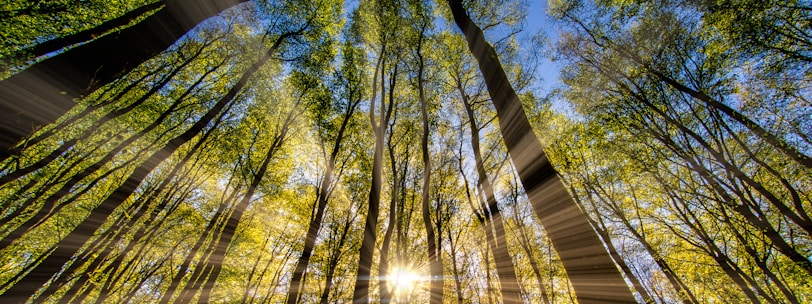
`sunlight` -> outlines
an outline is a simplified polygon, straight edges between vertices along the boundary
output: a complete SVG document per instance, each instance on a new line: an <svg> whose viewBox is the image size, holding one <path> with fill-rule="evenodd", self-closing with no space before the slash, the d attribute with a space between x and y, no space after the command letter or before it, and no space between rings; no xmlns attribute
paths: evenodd
<svg viewBox="0 0 812 304"><path fill-rule="evenodd" d="M404 298L408 297L417 286L421 278L413 269L406 267L395 267L389 276L389 279L392 283L393 293L396 298Z"/></svg>

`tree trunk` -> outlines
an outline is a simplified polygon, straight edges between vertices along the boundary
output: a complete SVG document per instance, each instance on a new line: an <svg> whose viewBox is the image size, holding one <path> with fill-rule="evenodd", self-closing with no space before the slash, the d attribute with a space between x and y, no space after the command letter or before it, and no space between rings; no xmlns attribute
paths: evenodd
<svg viewBox="0 0 812 304"><path fill-rule="evenodd" d="M253 180L248 189L229 216L221 233L214 252L211 256L211 260L206 265L211 269L203 283L202 293L198 299L198 303L208 303L216 281L222 269L222 265L229 246L236 232L237 227L255 192L268 170L269 164L275 154L282 146L292 123L296 118L296 106L288 115L280 132L274 140L271 146L266 154L258 172L253 176ZM187 303L191 301L195 292L193 289L191 295L181 296L181 301Z"/></svg>
<svg viewBox="0 0 812 304"><path fill-rule="evenodd" d="M448 0L455 22L465 35L470 51L477 60L499 118L499 123L503 138L531 203L542 224L553 242L575 291L578 300L582 303L605 303L609 302L628 303L636 302L624 280L595 232L589 224L586 214L573 202L546 156L528 121L518 97L511 85L492 46L487 42L481 29L473 23L459 0Z"/></svg>
<svg viewBox="0 0 812 304"><path fill-rule="evenodd" d="M451 259L452 267L452 276L454 279L454 281L456 300L458 304L462 304L463 302L462 286L461 279L461 274L458 265L457 257L460 252L456 249L459 243L459 239L452 238L451 229L447 229L446 233L449 240L449 246L450 250L449 255ZM459 231L456 236L459 237L460 233Z"/></svg>
<svg viewBox="0 0 812 304"><path fill-rule="evenodd" d="M516 216L515 221L517 222L518 230L521 242L521 246L525 253L531 266L534 275L537 281L537 287L541 295L541 299L543 303L548 304L552 303L544 283L544 280L541 274L541 270L537 260L533 254L532 248L530 247L531 243L526 231L514 208L514 216Z"/></svg>
<svg viewBox="0 0 812 304"><path fill-rule="evenodd" d="M689 288L675 272L668 263L644 236L642 232L638 231L622 211L619 206L609 200L609 198L605 198L605 205L610 206L612 213L632 235L643 246L646 251L660 268L680 298L683 303L690 304L700 303ZM586 187L593 188L591 183L587 182ZM602 189L599 190L603 193L607 192ZM598 197L604 199L603 197L596 193ZM638 204L635 198L634 203ZM597 193L599 189L598 189L594 189ZM644 228L641 226L641 230Z"/></svg>
<svg viewBox="0 0 812 304"><path fill-rule="evenodd" d="M115 34L110 34L35 64L27 69L0 82L0 159L4 159L11 155L12 148L22 139L40 127L53 122L72 108L75 104L74 100L86 95L122 76L167 48L199 23L217 14L247 0L207 0L203 2L191 0L176 0L167 2L165 7L136 24Z"/></svg>
<svg viewBox="0 0 812 304"><path fill-rule="evenodd" d="M327 304L329 299L329 295L334 283L332 282L343 251L341 249L345 244L353 222L354 222L355 217L348 213L345 221L340 228L340 236L338 241L328 260L328 267L325 278L325 287L321 294L319 302L321 304Z"/></svg>
<svg viewBox="0 0 812 304"><path fill-rule="evenodd" d="M384 68L383 58L385 54L385 45L381 50L375 69L372 85L373 89L369 112L370 123L375 134L375 142L369 199L362 241L359 251L359 259L353 294L353 303L360 303L365 304L369 302L369 285L375 245L377 236L377 224L378 220L381 189L384 136L388 123L388 118L384 114L386 106L382 96L381 100L380 113L381 119L377 124L375 118L377 86L378 77L380 72L383 96ZM397 72L397 62L395 62L395 71L391 77L395 80ZM392 101L390 100L390 110Z"/></svg>
<svg viewBox="0 0 812 304"><path fill-rule="evenodd" d="M346 128L354 112L356 107L360 101L349 101L351 102L346 109L331 152L325 163L325 171L318 190L318 203L316 213L309 223L303 250L296 264L288 291L287 304L292 304L296 303L301 292L301 279L307 269L317 236L322 224L323 219L330 196L332 185L334 180L333 176L337 157L339 152Z"/></svg>
<svg viewBox="0 0 812 304"><path fill-rule="evenodd" d="M422 213L422 218L426 230L428 258L429 258L430 279L429 283L430 291L430 303L435 304L442 303L443 297L443 279L442 281L443 270L435 235L431 219L430 192L431 159L428 145L429 135L429 124L427 110L427 104L423 84L423 77L424 67L423 58L421 52L421 45L424 37L421 31L417 46L418 66L418 77L417 82L421 108L422 126L422 135L421 142L422 158L424 166L423 171L423 178L421 198Z"/></svg>
<svg viewBox="0 0 812 304"><path fill-rule="evenodd" d="M588 218L591 224L602 239L609 251L610 255L632 284L633 288L639 293L642 298L644 303L655 303L654 298L651 296L623 258L614 246L610 235L605 223L602 218L598 217L597 220L590 218ZM574 187L570 187L575 202L578 204L581 209L586 211L587 209L576 192ZM594 203L590 201L596 211L598 210Z"/></svg>
<svg viewBox="0 0 812 304"><path fill-rule="evenodd" d="M189 252L186 253L183 263L178 267L178 271L173 276L168 288L163 292L159 304L165 304L169 303L181 284L182 280L190 270L193 259L197 256L200 250L206 242L207 239L211 238L211 243L216 242L216 237L212 236L213 232L219 230L219 227L228 213L228 206L233 200L237 193L236 189L226 198L221 201L213 215ZM209 245L211 248L213 245ZM191 282L187 282L189 285Z"/></svg>
<svg viewBox="0 0 812 304"><path fill-rule="evenodd" d="M641 66L646 72L652 75L662 82L681 92L701 101L707 106L723 113L749 130L764 141L808 169L812 169L812 158L788 143L784 139L777 135L770 132L747 116L716 99L708 95L700 89L693 89L655 68L649 63L645 61L637 54L631 52L627 49L619 47L603 37L597 35L580 20L572 15L565 14L565 17L573 21L589 34L592 43L602 48L607 48L616 51L622 56Z"/></svg>
<svg viewBox="0 0 812 304"><path fill-rule="evenodd" d="M381 273L379 281L380 287L380 303L390 303L392 300L391 286L387 277L389 274L390 259L389 255L392 237L395 231L395 227L398 223L398 197L401 185L407 176L405 170L399 178L398 171L398 164L395 158L395 144L393 140L393 132L390 132L388 137L387 144L390 161L390 167L393 183L391 191L388 218L388 222L380 252L379 271ZM395 115L394 121L398 120ZM407 158L404 162L408 162ZM390 94L390 99L393 97Z"/></svg>
<svg viewBox="0 0 812 304"><path fill-rule="evenodd" d="M504 223L494 192L493 187L487 175L480 147L479 125L478 126L473 108L459 82L458 87L468 119L471 136L471 146L474 154L475 162L478 178L478 188L484 192L487 203L482 204L482 213L484 216L484 223L483 228L486 235L494 234L488 238L492 243L493 253L500 284L502 296L505 303L521 303L522 299L519 290L520 286L514 269L513 258L510 253L507 246Z"/></svg>

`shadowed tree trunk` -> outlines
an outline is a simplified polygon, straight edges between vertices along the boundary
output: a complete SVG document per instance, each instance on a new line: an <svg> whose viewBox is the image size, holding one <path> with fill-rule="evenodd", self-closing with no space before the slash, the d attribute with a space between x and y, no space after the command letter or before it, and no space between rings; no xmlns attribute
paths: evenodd
<svg viewBox="0 0 812 304"><path fill-rule="evenodd" d="M176 99L154 122L137 133L132 135L106 154L104 157L92 165L77 173L61 186L59 190L55 193L46 198L45 203L36 210L36 214L28 219L14 230L0 240L0 250L5 248L18 239L24 234L40 225L63 208L69 204L72 200L60 203L60 199L76 191L71 189L86 177L91 175L98 170L103 168L105 164L112 161L119 152L127 148L134 142L147 134L152 130L159 127L185 100L193 91L208 75L225 62L225 60L218 65L208 70L199 77L197 81L188 87L183 94ZM24 204L31 205L36 201L37 195ZM81 137L85 137L89 135L91 130L87 130ZM74 139L71 143L77 143ZM96 182L101 178L95 178ZM45 187L41 191L49 189Z"/></svg>
<svg viewBox="0 0 812 304"><path fill-rule="evenodd" d="M122 76L167 48L199 23L217 14L247 0L175 0L167 3L163 8L138 23L115 34L110 34L35 64L27 69L0 82L0 159L5 159L12 154L12 148L23 138L29 135L38 128L53 122L75 106L75 99L86 95Z"/></svg>
<svg viewBox="0 0 812 304"><path fill-rule="evenodd" d="M447 0L455 22L466 37L470 51L477 60L498 115L500 129L509 153L517 170L528 197L535 211L557 251L580 303L636 303L635 299L584 213L574 202L567 192L549 161L531 127L517 95L511 85L492 46L487 42L481 29L475 25L468 15L460 0Z"/></svg>

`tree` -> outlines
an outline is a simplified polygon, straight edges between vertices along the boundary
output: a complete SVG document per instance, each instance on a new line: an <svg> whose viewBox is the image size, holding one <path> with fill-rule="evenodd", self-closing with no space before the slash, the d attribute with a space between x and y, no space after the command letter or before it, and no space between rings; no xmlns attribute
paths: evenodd
<svg viewBox="0 0 812 304"><path fill-rule="evenodd" d="M398 20L394 13L398 12L394 3L384 2L374 2L371 7L374 20L378 23L372 26L378 26L378 36L373 38L379 44L377 52L378 58L373 71L372 92L370 98L369 119L375 135L375 144L371 177L371 183L362 243L359 252L359 260L353 295L353 301L357 303L367 303L369 299L369 284L375 244L377 240L377 227L381 196L384 142L389 123L395 105L394 96L400 63L400 50L398 45L390 46L389 40L395 36ZM389 76L389 100L386 102L386 74L391 69ZM380 106L376 102L379 85L377 84L380 78ZM394 54L395 58L389 62L390 54ZM392 67L387 67L388 63Z"/></svg>
<svg viewBox="0 0 812 304"><path fill-rule="evenodd" d="M421 147L423 166L423 178L421 198L421 213L427 240L427 253L429 261L430 275L430 303L443 303L443 264L441 258L441 247L438 240L443 235L438 231L436 233L431 218L431 209L430 202L432 165L429 148L429 141L430 133L428 111L428 103L424 86L425 61L422 51L423 44L426 39L426 33L429 21L422 3L418 2L416 6L415 18L419 24L416 26L417 36L415 51L417 62L417 86L420 103L422 127Z"/></svg>
<svg viewBox="0 0 812 304"><path fill-rule="evenodd" d="M632 295L616 267L589 223L585 214L578 208L556 175L556 171L549 162L528 121L517 95L511 86L494 50L485 39L481 29L474 24L463 7L461 1L448 1L456 24L465 35L470 51L477 60L498 115L503 138L528 196L538 216L556 247L578 298L582 302L634 302Z"/></svg>
<svg viewBox="0 0 812 304"><path fill-rule="evenodd" d="M314 107L316 124L325 125L327 130L323 131L332 133L334 116L331 112L337 111L339 124L335 134L327 134L323 136L332 138L332 147L325 160L322 178L317 189L317 204L315 212L308 226L308 231L305 239L304 248L294 271L289 289L287 302L291 304L299 301L302 287L301 281L310 260L319 230L320 230L330 197L335 187L336 181L340 180L342 170L336 171L337 161L345 135L357 108L363 98L363 80L358 67L364 65L359 51L351 45L345 43L342 47L343 63L336 76L337 86L343 94L335 97L329 96L323 96L316 102L321 103ZM346 229L350 229L347 222L342 238L346 238ZM333 102L334 98L339 98L341 102ZM325 286L325 292L329 292L329 286ZM327 293L321 298L326 301ZM323 142L322 145L329 144L331 142Z"/></svg>
<svg viewBox="0 0 812 304"><path fill-rule="evenodd" d="M475 215L480 222L489 244L493 251L494 259L497 263L496 269L500 279L503 301L507 303L522 301L519 292L519 284L514 270L513 259L508 250L503 218L495 195L494 188L487 174L484 161L480 147L480 137L479 133L481 128L477 121L474 109L474 103L478 103L478 100L469 100L469 97L477 99L481 92L471 95L466 92L463 75L458 74L450 76L459 93L465 112L469 127L471 146L473 153L477 176L476 192L484 193L484 201L480 201L480 207L475 209ZM451 73L461 73L461 71L454 71ZM477 199L483 196L476 195Z"/></svg>
<svg viewBox="0 0 812 304"><path fill-rule="evenodd" d="M587 172L599 168L586 187L599 198L597 214L608 214L636 239L676 292L672 295L686 302L701 302L711 298L739 299L754 302L804 301L798 297L803 287L796 280L807 276L809 261L805 248L795 245L809 238L802 186L808 168L783 146L794 150L789 141L777 145L762 130L777 140L792 138L793 128L780 128L776 121L793 118L779 112L748 113L761 118L758 124L745 114L755 108L743 104L734 109L740 93L749 90L750 83L731 76L739 55L729 49L722 53L714 46L718 37L707 37L697 25L697 15L671 6L641 2L634 5L603 3L566 7L562 14L575 28L562 42L562 52L572 63L564 80L569 86L565 96L576 104L579 110L607 130L604 136L617 143L606 145L626 156L603 157L625 165L595 164L578 169ZM728 283L716 293L705 291L692 272L698 266L680 262L685 255L668 247L691 248L696 259L704 259L713 266L704 268L705 276L715 276ZM601 23L605 15L618 19L616 24ZM603 176L621 176L636 174L633 178L611 179ZM797 274L780 278L776 272ZM640 171L650 177L641 180ZM731 104L711 105L710 101ZM680 241L668 241L676 235Z"/></svg>

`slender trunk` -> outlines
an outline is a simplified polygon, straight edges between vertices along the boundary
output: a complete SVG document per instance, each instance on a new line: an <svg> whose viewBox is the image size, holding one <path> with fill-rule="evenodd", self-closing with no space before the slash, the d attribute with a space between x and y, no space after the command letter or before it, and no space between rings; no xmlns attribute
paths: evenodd
<svg viewBox="0 0 812 304"><path fill-rule="evenodd" d="M329 299L329 295L334 283L333 280L335 272L340 260L342 251L340 250L346 242L353 220L348 212L347 218L341 230L341 235L335 249L331 254L325 278L325 287L321 294L319 302L321 304L327 304Z"/></svg>
<svg viewBox="0 0 812 304"><path fill-rule="evenodd" d="M118 272L122 265L127 254L131 252L135 247L139 243L143 240L149 240L154 236L157 230L167 218L172 211L175 211L182 199L176 199L171 202L167 200L173 195L166 195L159 205L151 211L149 216L134 234L132 239L127 246L117 258L105 268L108 274L107 279L102 285L98 298L103 301L109 294L112 288L122 276L124 272ZM212 128L202 136L202 137L188 153L170 172L167 177L159 186L155 193L161 193L167 187L172 185L172 180L191 158L195 153L203 147L212 131L216 129L225 114L221 113L220 117L217 118ZM162 218L158 219L158 214L163 211L167 212ZM139 248L139 253L147 247L146 245ZM192 189L187 189L186 192L190 191ZM150 197L146 199L151 199L154 197ZM138 253L132 256L138 256Z"/></svg>
<svg viewBox="0 0 812 304"><path fill-rule="evenodd" d="M274 273L270 283L264 297L263 303L272 303L270 302L276 294L276 291L279 284L279 278L281 274L284 270L287 263L293 254L293 250L288 250L284 256L280 265Z"/></svg>
<svg viewBox="0 0 812 304"><path fill-rule="evenodd" d="M80 260L85 260L97 255L92 264L86 267L80 277L65 294L70 295L76 294L81 286L91 279L90 273L105 273L100 282L94 282L94 286L101 287L96 302L103 301L121 273L115 275L119 264L144 237L147 230L154 230L153 222L160 211L166 211L164 218L177 208L179 202L190 196L192 187L170 182L186 162L181 161L177 164L164 181L159 184L154 190L145 191L146 194L138 199L144 205L136 210L133 216L122 216L110 227L117 227L115 235L110 236L105 233L105 237L109 239L103 252L99 253L96 245L89 246L90 249L85 252ZM111 258L111 256L116 247L121 245L120 240L124 240L124 234L129 232L131 228L145 215L150 208L151 214L127 243L127 247ZM67 277L63 275L56 278L39 297L45 298L57 291L58 287L67 281ZM82 303L94 288L87 287L84 292L73 300L68 296L63 297L59 303L66 303L70 301ZM161 202L156 206L148 208L149 204L160 194L165 194L166 200L157 199ZM82 265L81 263L72 263L64 273L69 274L74 272L76 268ZM190 157L197 148L193 148L187 155L186 160ZM179 196L170 203L167 198ZM132 210L126 212L123 214L133 214ZM157 224L162 223L164 219L160 219ZM199 147L203 139L195 146ZM101 267L103 262L108 264ZM205 136L212 132L207 132Z"/></svg>
<svg viewBox="0 0 812 304"><path fill-rule="evenodd" d="M388 303L392 301L392 293L388 278L390 262L389 253L391 245L392 236L398 221L398 195L400 191L400 185L401 181L398 178L398 165L395 159L393 136L393 132L390 132L388 137L387 144L390 162L393 185L391 192L387 228L385 232L380 252L379 272L381 273L379 281L380 291L380 303ZM407 178L404 171L401 177L403 179ZM395 115L394 122L397 118ZM394 96L390 95L390 99Z"/></svg>
<svg viewBox="0 0 812 304"><path fill-rule="evenodd" d="M3 295L9 302L24 302L30 297L42 286L81 250L82 246L92 237L94 233L109 217L118 206L132 195L147 175L176 150L202 132L215 116L231 105L234 98L237 94L247 84L250 77L271 58L275 51L284 40L291 36L301 34L301 31L284 34L277 38L274 44L264 55L260 60L247 69L235 85L206 113L193 125L183 133L169 141L164 147L155 152L137 168L105 199L80 223L69 234L56 244L54 252L31 271L22 275L21 279L13 286L5 291Z"/></svg>
<svg viewBox="0 0 812 304"><path fill-rule="evenodd" d="M208 0L203 3L192 0L178 0L168 2L165 7L137 24L122 30L115 35L107 35L95 40L35 64L27 69L0 82L0 160L8 157L16 143L40 127L53 122L72 108L75 104L74 99L80 98L113 81L164 50L199 23L245 0Z"/></svg>
<svg viewBox="0 0 812 304"><path fill-rule="evenodd" d="M121 251L106 265L102 267L96 266L89 266L82 271L87 274L95 273L100 275L101 281L93 281L83 293L72 300L67 297L63 297L59 303L68 303L68 299L73 303L90 303L84 299L90 295L94 287L98 287L99 291L93 303L102 303L109 295L118 281L124 274L120 273L116 274L113 267L127 256L137 243L144 239L144 235L136 235L127 245L127 249ZM167 201L162 201L154 210L158 208L166 210L165 218L176 209L179 202L189 197L191 190L187 186L184 192L179 195L180 197L171 204L171 207L167 208ZM143 231L149 229L155 230L158 226L151 226L151 219L147 219L148 222L143 224L138 231ZM121 228L128 230L143 214L137 214L130 223ZM175 191L181 189L170 189L169 195L175 195ZM91 280L90 276L86 275L82 279ZM144 271L140 268L139 275L143 275ZM148 238L145 242L149 242L153 239ZM110 259L109 253L105 258ZM150 197L145 200L151 202ZM143 247L150 247L146 243ZM65 294L71 295L70 291ZM147 236L154 236L154 233ZM163 222L163 218L158 223ZM63 277L57 277L58 280ZM72 288L76 286L76 282ZM75 262L71 267L76 264Z"/></svg>
<svg viewBox="0 0 812 304"><path fill-rule="evenodd" d="M592 42L602 48L608 48L616 51L622 56L638 64L648 73L652 75L662 82L679 91L703 102L709 107L723 113L748 129L757 136L795 161L807 168L812 170L812 158L802 152L775 134L771 133L756 122L745 115L701 91L693 89L673 78L652 67L649 63L645 62L642 58L626 49L613 45L609 42L605 42L599 41L599 37L579 20L570 14L565 16L573 21L589 34Z"/></svg>
<svg viewBox="0 0 812 304"><path fill-rule="evenodd" d="M771 133L745 115L700 91L693 90L685 86L644 64L644 67L651 73L664 82L678 90L702 101L707 105L725 114L748 129L770 145L777 149L808 169L812 169L812 158L811 158L778 136Z"/></svg>
<svg viewBox="0 0 812 304"><path fill-rule="evenodd" d="M546 304L552 303L551 297L548 293L541 273L541 269L535 256L531 244L533 244L528 236L527 230L525 226L524 221L519 212L518 207L520 193L518 187L519 187L516 174L512 174L511 176L513 180L510 184L511 197L512 203L512 210L513 220L516 224L517 228L517 232L519 239L519 243L527 258L537 282L537 287L541 295L542 301Z"/></svg>
<svg viewBox="0 0 812 304"><path fill-rule="evenodd" d="M114 103L122 102L122 98L135 89L141 84L148 83L156 83L150 87L148 92L143 94L135 101L123 108L118 108L106 114L104 118L99 119L95 123L93 127L89 127L85 132L93 131L103 124L127 113L145 101L150 97L155 94L170 82L174 76L200 56L207 47L214 43L218 39L209 39L201 46L194 51L193 54L186 56L179 56L184 58L180 64L167 62L162 62L161 64L134 80L129 80L129 84L122 88L115 84L110 86L96 99L79 113L61 121L57 124L24 140L21 144L16 146L10 151L12 155L19 155L24 148L33 146L41 142L58 131L68 127L86 117L93 112ZM107 93L115 89L115 94L109 97ZM184 47L179 45L177 52L180 54ZM174 64L178 65L170 68L168 72L164 70ZM152 77L162 72L158 78L150 79ZM125 81L124 78L119 81Z"/></svg>
<svg viewBox="0 0 812 304"><path fill-rule="evenodd" d="M812 236L812 222L803 210L799 210L799 213L794 212L780 199L773 193L767 189L765 185L748 176L739 168L725 158L719 150L715 149L701 136L676 119L668 115L663 110L658 108L647 99L636 94L636 98L664 119L670 124L678 128L685 136L689 136L695 140L707 151L711 154L716 161L722 165L725 170L729 172L738 179L757 190L761 194L786 217L803 229L808 235ZM673 143L673 139L667 138L659 138L663 141L669 141ZM674 143L675 147L679 145Z"/></svg>
<svg viewBox="0 0 812 304"><path fill-rule="evenodd" d="M238 202L234 203L233 207L229 207L227 212L222 213L223 221L218 220L213 226L218 228L212 232L211 241L193 268L192 274L175 302L190 303L199 290L203 292L198 299L198 303L207 303L222 266L230 242L242 217L257 187L266 173L270 161L283 144L291 124L297 115L296 111L297 105L287 116L280 131L275 137L264 157L257 173L253 175L251 183ZM239 187L235 187L234 193L225 202L231 202L235 197ZM191 259L195 255L190 255L186 258ZM219 213L214 220L220 217ZM201 238L206 238L206 233Z"/></svg>
<svg viewBox="0 0 812 304"><path fill-rule="evenodd" d="M739 288L752 303L760 303L760 301L747 282L749 279L716 243L713 237L708 234L708 230L704 227L692 210L686 206L683 199L660 176L654 175L654 177L661 186L665 189L666 193L670 198L670 202L675 212L675 214L689 229L690 235L699 238L701 243L690 240L686 237L680 236L713 259L723 271ZM763 294L763 290L754 283L753 287ZM669 228L676 232L670 225Z"/></svg>
<svg viewBox="0 0 812 304"><path fill-rule="evenodd" d="M200 47L197 51L154 83L148 91L126 106L111 111L96 121L82 133L74 138L63 143L47 156L33 163L17 169L0 178L0 186L31 172L41 169L59 156L67 152L78 142L84 141L105 124L128 113L145 102L165 87L180 72L202 54L204 49L213 42L207 42L204 46ZM99 104L90 105L78 114L60 122L53 127L32 137L27 139L20 145L16 146L11 150L11 154L20 154L25 147L34 146L52 135L56 131L71 127L72 124L108 103L121 101L126 92L132 90L138 82L145 81L150 74L160 72L161 68L152 71L126 87L109 101ZM225 63L224 61L214 67L206 71L201 79L213 72Z"/></svg>
<svg viewBox="0 0 812 304"><path fill-rule="evenodd" d="M492 279L491 275L490 266L491 247L490 243L486 243L486 247L483 256L485 273L486 277L486 292L488 304L494 304L494 289L492 286Z"/></svg>
<svg viewBox="0 0 812 304"><path fill-rule="evenodd" d="M259 288L266 274L270 267L270 264L274 261L274 257L278 255L278 250L284 247L282 244L284 243L284 234L279 233L273 243L273 244L271 253L261 269L262 269L257 277L255 284L252 284L253 277L250 275L243 298L240 302L243 303L253 303L254 299L257 298ZM266 257L263 249L263 254L258 254L254 268L258 268L258 266L263 257ZM278 231L285 231L290 227L291 223L287 222L284 228ZM275 234L271 231L267 231L268 239ZM265 246L262 248L270 248Z"/></svg>
<svg viewBox="0 0 812 304"><path fill-rule="evenodd" d="M273 157L283 144L292 123L296 117L294 108L288 116L280 133L276 138L266 155L262 163L258 172L254 175L253 180L247 191L235 208L228 219L222 232L214 252L208 264L212 268L202 289L202 293L198 299L198 303L208 303L216 281L222 269L222 265L228 248L236 232L237 227L255 192L268 170L269 165ZM189 302L192 298L187 296L181 299L184 302Z"/></svg>
<svg viewBox="0 0 812 304"><path fill-rule="evenodd" d="M508 250L505 232L504 221L494 193L493 187L487 175L480 147L479 129L473 108L464 91L458 81L458 90L461 96L468 119L471 136L471 144L474 155L478 179L478 188L484 192L487 205L483 202L482 207L485 223L483 227L486 233L493 231L494 238L492 246L496 268L500 283L502 296L505 303L521 303L522 299L519 290L520 286L514 269L513 258Z"/></svg>
<svg viewBox="0 0 812 304"><path fill-rule="evenodd" d="M377 234L377 227L381 189L382 160L383 156L384 134L388 122L382 121L376 122L375 118L377 87L377 81L380 72L382 84L384 81L384 69L383 58L385 55L385 46L383 46L376 64L372 83L373 91L371 97L369 113L370 122L375 135L375 146L371 176L370 195L369 193L367 216L365 221L364 230L362 241L359 251L359 259L353 294L353 303L360 303L365 304L369 302L369 286L371 270ZM383 98L381 99L381 116L383 116L385 105Z"/></svg>
<svg viewBox="0 0 812 304"><path fill-rule="evenodd" d="M517 225L519 225L519 233L521 241L521 245L527 257L533 271L533 273L537 281L537 287L541 295L542 301L547 304L552 303L549 295L545 286L540 267L536 258L533 254L532 250L530 246L531 243L528 236L526 231L523 226L524 225L520 223L520 219L516 218Z"/></svg>
<svg viewBox="0 0 812 304"><path fill-rule="evenodd" d="M607 199L605 204L610 206L612 212L615 216L632 235L638 242L642 244L644 248L663 272L667 279L678 295L683 303L700 303L689 288L679 277L664 258L661 255L648 241L643 234L636 229L629 220L614 203ZM598 198L602 198L599 194ZM605 193L607 191L601 191Z"/></svg>
<svg viewBox="0 0 812 304"><path fill-rule="evenodd" d="M766 257L762 258L761 254L750 244L745 236L734 225L734 221L723 207L720 209L722 216L722 221L730 227L732 232L741 245L752 258L757 267L769 278L786 298L789 303L799 303L798 299L786 285L775 274L768 266Z"/></svg>
<svg viewBox="0 0 812 304"><path fill-rule="evenodd" d="M287 298L286 303L291 304L298 303L301 295L304 284L304 276L312 254L317 236L322 224L327 205L329 199L328 194L328 188L332 181L334 162L327 161L324 175L317 190L317 196L315 215L311 216L306 235L304 246L302 251L293 270L293 275L287 293Z"/></svg>
<svg viewBox="0 0 812 304"><path fill-rule="evenodd" d="M128 304L132 302L132 298L136 295L137 291L143 286L145 282L157 272L166 262L170 260L170 256L167 256L160 260L160 261L152 270L141 276L139 280L131 285L130 289L122 298L124 299L120 302ZM182 242L177 242L169 251L175 251Z"/></svg>
<svg viewBox="0 0 812 304"><path fill-rule="evenodd" d="M422 218L426 230L427 246L430 274L430 304L442 303L443 297L443 279L442 281L443 270L432 222L431 217L430 194L430 178L432 167L430 153L428 145L429 137L429 125L427 109L427 102L424 91L423 82L424 65L421 50L421 46L423 38L423 33L421 33L417 48L418 64L418 76L417 83L421 107L422 129L421 147L423 164L423 178L421 198L422 213Z"/></svg>
<svg viewBox="0 0 812 304"><path fill-rule="evenodd" d="M127 232L127 227L132 223L123 217L119 217L111 226L116 228L105 231L103 235L91 242L87 249L80 259L82 262L74 262L64 270L65 275L58 277L51 281L47 288L38 296L44 300L52 295L57 290L69 282L68 275L72 274L83 265L88 263L84 270L74 282L70 288L60 300L59 303L68 303L71 299L90 278L90 273L99 267L111 254L114 250L118 240L122 238L123 234ZM143 200L138 200L126 209L125 213L141 212L146 206L149 201ZM93 288L85 288L88 290Z"/></svg>
<svg viewBox="0 0 812 304"><path fill-rule="evenodd" d="M609 251L610 255L632 284L633 288L638 292L643 299L644 303L654 303L654 299L648 292L619 253L615 248L605 224L602 218L598 217L597 221L589 217L590 222L603 241ZM570 189L574 199L581 209L588 210L581 200L574 187L571 186ZM598 210L594 205L592 202L594 210Z"/></svg>
<svg viewBox="0 0 812 304"><path fill-rule="evenodd" d="M210 242L215 242L214 236L212 237L213 231L219 230L219 226L225 218L228 210L228 206L233 200L237 193L235 189L229 196L221 201L213 215L189 252L187 252L181 265L173 277L169 286L163 293L159 303L164 304L169 303L179 287L182 280L190 270L193 259L197 256L199 251L205 244L207 239L213 238ZM228 184L232 184L230 180ZM187 282L189 285L191 282Z"/></svg>
<svg viewBox="0 0 812 304"><path fill-rule="evenodd" d="M451 229L447 229L446 232L449 240L449 244L450 250L449 255L451 259L452 267L452 277L454 278L454 282L456 298L458 304L462 304L463 300L461 276L458 266L457 256L458 252L457 247L459 240L452 239ZM459 233L457 235L459 238Z"/></svg>
<svg viewBox="0 0 812 304"><path fill-rule="evenodd" d="M72 192L73 187L86 177L91 175L113 159L123 150L146 135L146 134L162 125L167 118L181 105L186 98L205 78L214 69L210 69L192 85L179 97L153 122L142 130L137 133L132 135L122 142L100 159L80 172L75 174L53 194L48 197L43 205L39 209L36 214L28 219L7 235L0 242L0 251L21 237L27 232L43 223L59 211L68 204L65 202L59 204L59 200ZM102 178L97 177L93 183L94 183ZM124 166L118 166L119 169ZM75 194L74 198L79 196Z"/></svg>
<svg viewBox="0 0 812 304"><path fill-rule="evenodd" d="M764 216L758 216L745 204L736 203L736 201L715 178L713 174L698 160L687 155L697 155L691 151L682 151L678 145L672 138L658 135L651 132L655 137L678 154L682 159L686 161L691 169L699 174L702 179L706 181L709 186L735 211L743 216L747 221L760 230L763 234L769 238L780 252L789 258L805 271L812 274L812 262L790 245ZM743 194L738 193L743 203L747 201ZM758 206L753 207L758 211Z"/></svg>
<svg viewBox="0 0 812 304"><path fill-rule="evenodd" d="M511 86L494 50L486 40L480 28L476 26L467 14L460 0L448 0L455 22L465 35L470 51L477 60L499 118L499 123L503 138L531 203L542 224L553 242L574 289L580 303L601 303L612 302L635 303L635 299L595 231L590 226L586 215L573 201L559 179L555 170L549 162L527 119L517 94Z"/></svg>
<svg viewBox="0 0 812 304"><path fill-rule="evenodd" d="M265 254L257 254L253 264L250 269L249 275L246 279L246 284L245 289L243 293L242 299L239 301L242 303L247 303L251 292L252 282L256 274L257 270L259 270L259 265L264 255ZM271 233L267 233L266 237L264 239L260 248L264 249L267 248L273 235ZM264 268L260 275L260 281L265 270ZM279 237L280 239L282 235L280 233ZM278 245L276 241L274 245Z"/></svg>
<svg viewBox="0 0 812 304"><path fill-rule="evenodd" d="M332 185L334 181L334 171L336 163L336 159L339 153L344 134L357 105L361 101L351 101L346 109L331 152L325 163L325 171L318 190L318 204L315 216L311 218L305 240L304 247L295 267L294 271L288 291L287 304L293 304L297 302L302 291L301 279L308 267L317 236L322 224L324 216L330 196ZM340 179L340 176L335 178Z"/></svg>

